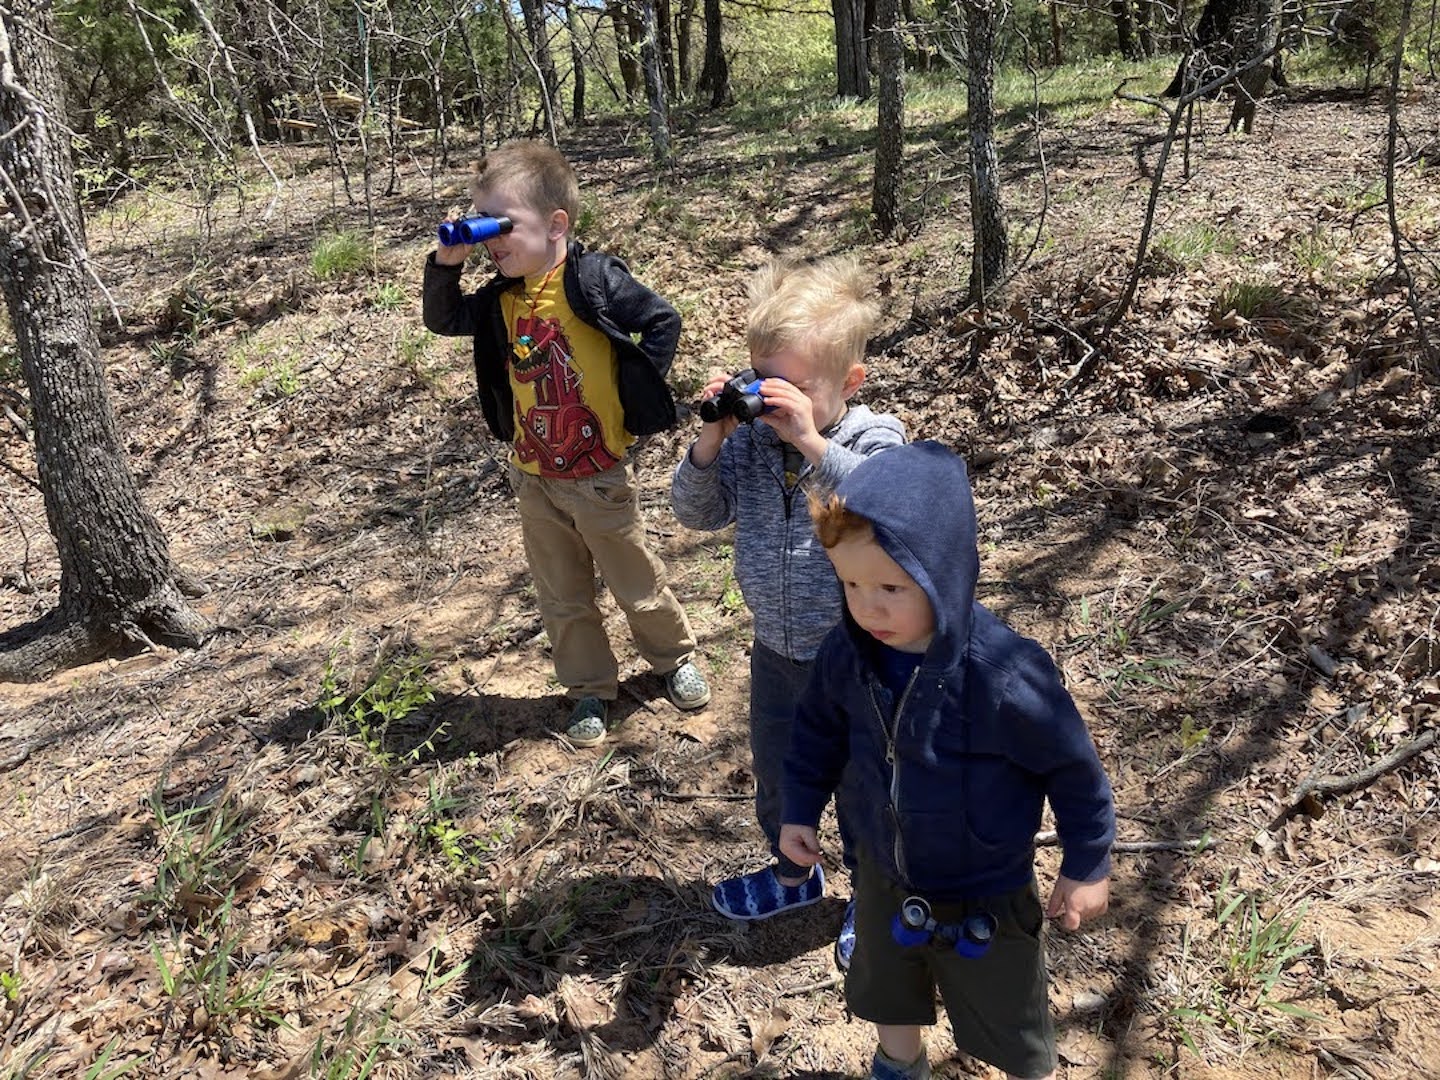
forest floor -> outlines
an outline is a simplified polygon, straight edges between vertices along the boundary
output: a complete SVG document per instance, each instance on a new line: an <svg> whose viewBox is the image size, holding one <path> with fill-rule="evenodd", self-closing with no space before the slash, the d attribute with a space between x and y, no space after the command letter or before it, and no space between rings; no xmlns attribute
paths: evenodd
<svg viewBox="0 0 1440 1080"><path fill-rule="evenodd" d="M846 1013L830 951L849 887L838 867L826 902L771 924L730 924L708 908L711 883L758 864L746 736L749 618L731 576L731 536L683 530L668 511L668 474L698 425L695 419L639 448L645 519L695 624L715 698L701 713L679 715L634 655L623 620L605 598L626 679L611 740L578 752L552 732L562 713L502 471L473 399L468 342L430 338L419 323L420 267L439 215L462 198L461 163L432 183L418 159L402 164L395 195L374 195L373 263L325 281L310 266L317 232L367 226L316 147L273 152L287 185L278 202L254 184L243 214L217 213L202 234L183 191L129 196L90 217L90 243L127 321L104 337L115 408L142 489L220 632L196 652L146 651L0 692L0 1074L11 1077L296 1077L859 1077L868 1066L872 1030ZM1383 196L1384 97L1296 88L1268 103L1253 137L1223 136L1224 108L1204 112L1184 180L1174 156L1136 302L1105 353L1086 355L1132 264L1162 121L1124 103L1045 126L1046 170L1022 134L1003 151L1006 196L1022 253L1045 204L1044 241L993 310L968 313L963 128L914 101L908 233L884 243L864 238L870 164L865 110L796 110L758 137L722 114L687 118L675 183L655 186L640 126L596 125L565 137L586 191L585 240L622 255L687 318L675 383L691 399L709 368L741 363L745 279L770 252L859 252L886 303L861 398L971 461L982 533L982 600L1054 653L1089 722L1116 789L1120 829L1111 914L1076 933L1046 932L1063 1077L1440 1077L1440 756L1431 744L1440 712L1440 384L1418 361L1411 312L1394 277ZM9 424L0 443L0 626L15 627L53 606L59 577L29 447ZM1406 101L1399 221L1422 249L1440 246L1437 87L1422 83ZM992 1075L958 1056L943 1023L929 1037L939 1076ZM1339 792L1304 795L1307 779L1350 777ZM1040 848L1041 889L1054 879L1056 851Z"/></svg>

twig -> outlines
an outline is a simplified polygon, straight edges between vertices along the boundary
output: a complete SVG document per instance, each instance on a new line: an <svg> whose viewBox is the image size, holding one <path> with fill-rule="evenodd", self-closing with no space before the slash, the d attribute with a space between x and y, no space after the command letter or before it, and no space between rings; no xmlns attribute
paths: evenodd
<svg viewBox="0 0 1440 1080"><path fill-rule="evenodd" d="M1323 796L1344 794L1369 784L1435 745L1440 733L1440 729L1431 728L1365 768L1351 774L1315 776L1309 777L1294 790L1279 814L1270 823L1269 830L1273 831L1282 825L1306 802Z"/></svg>
<svg viewBox="0 0 1440 1080"><path fill-rule="evenodd" d="M1111 845L1111 852L1133 854L1155 852L1199 852L1214 846L1216 842L1212 837L1205 836L1189 840L1118 841ZM1058 835L1054 830L1038 832L1034 839L1035 846L1056 846L1058 842Z"/></svg>
<svg viewBox="0 0 1440 1080"><path fill-rule="evenodd" d="M794 987L779 990L779 997L798 996L812 992L831 989L843 985L845 975L837 973L824 979Z"/></svg>

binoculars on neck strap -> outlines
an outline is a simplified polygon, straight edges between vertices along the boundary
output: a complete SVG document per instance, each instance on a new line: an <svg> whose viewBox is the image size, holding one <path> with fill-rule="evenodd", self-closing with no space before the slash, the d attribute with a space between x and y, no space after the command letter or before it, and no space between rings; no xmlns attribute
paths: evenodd
<svg viewBox="0 0 1440 1080"><path fill-rule="evenodd" d="M910 896L903 901L900 910L892 919L892 937L898 944L908 947L935 943L952 947L957 954L969 958L977 958L987 951L998 929L998 921L993 915L983 912L966 915L961 921L953 923L939 923L933 917L930 904L922 897Z"/></svg>

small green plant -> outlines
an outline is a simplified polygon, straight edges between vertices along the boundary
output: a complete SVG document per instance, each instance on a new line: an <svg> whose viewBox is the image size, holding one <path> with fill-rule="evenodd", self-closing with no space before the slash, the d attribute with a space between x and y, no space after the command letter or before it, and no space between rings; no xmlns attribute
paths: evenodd
<svg viewBox="0 0 1440 1080"><path fill-rule="evenodd" d="M0 994L3 994L4 999L12 1004L18 1002L21 985L21 975L16 971L0 971Z"/></svg>
<svg viewBox="0 0 1440 1080"><path fill-rule="evenodd" d="M119 1041L119 1035L112 1038L100 1055L86 1070L84 1074L85 1080L114 1080L131 1072L147 1062L151 1055L146 1054L124 1060L111 1065L111 1061Z"/></svg>
<svg viewBox="0 0 1440 1080"><path fill-rule="evenodd" d="M1287 307L1288 296L1284 289L1274 283L1266 281L1243 280L1230 282L1223 286L1214 303L1213 312L1218 318L1232 312L1251 322L1263 317L1280 317Z"/></svg>
<svg viewBox="0 0 1440 1080"><path fill-rule="evenodd" d="M202 1033L214 1029L226 1034L238 1020L247 1019L278 1027L284 1023L282 1016L268 1004L268 994L274 983L275 969L267 967L257 975L240 958L242 937L231 925L232 897L227 897L221 907L194 932L193 940L182 934L172 937L168 951L158 939L151 939L151 952L166 997L189 1007L181 1015L188 1013L190 1024Z"/></svg>
<svg viewBox="0 0 1440 1080"><path fill-rule="evenodd" d="M328 1043L323 1033L317 1040L310 1056L308 1074L314 1080L367 1080L387 1051L394 1051L408 1044L406 1040L388 1033L390 1014L388 1010L373 1019L356 1006L350 1010L340 1035Z"/></svg>
<svg viewBox="0 0 1440 1080"><path fill-rule="evenodd" d="M378 766L388 769L399 764L401 757L388 748L386 736L391 725L406 718L434 700L435 690L428 677L428 659L418 655L405 655L383 660L359 692L353 694L344 686L336 665L337 648L331 654L323 671L317 708L328 723L364 747ZM422 743L407 753L404 758L413 762L428 748L433 748L432 739L444 728L443 723Z"/></svg>
<svg viewBox="0 0 1440 1080"><path fill-rule="evenodd" d="M1229 253L1235 250L1237 242L1235 237L1208 223L1189 224L1175 231L1162 233L1155 241L1153 254L1157 262L1167 269L1179 269L1192 268L1200 264L1211 253Z"/></svg>
<svg viewBox="0 0 1440 1080"><path fill-rule="evenodd" d="M428 374L425 370L425 362L431 344L434 339L432 334L423 328L417 328L403 331L397 339L396 346L397 358L402 365L423 379L428 379Z"/></svg>
<svg viewBox="0 0 1440 1080"><path fill-rule="evenodd" d="M1208 738L1209 732L1208 727L1199 726L1192 715L1187 714L1182 717L1180 735L1182 752L1188 753L1202 744Z"/></svg>
<svg viewBox="0 0 1440 1080"><path fill-rule="evenodd" d="M1290 243L1290 250L1301 269L1309 273L1327 273L1333 265L1338 253L1338 246L1330 233L1317 226L1309 231L1295 236Z"/></svg>
<svg viewBox="0 0 1440 1080"><path fill-rule="evenodd" d="M225 795L213 803L172 811L163 802L163 777L151 792L150 804L155 820L154 832L162 854L148 899L160 913L181 913L193 919L225 903L231 888L246 868L246 857L236 850L240 839L252 823L252 815Z"/></svg>
<svg viewBox="0 0 1440 1080"><path fill-rule="evenodd" d="M407 304L408 298L405 287L398 282L392 281L386 281L378 284L373 291L371 297L371 305L377 310L389 312L398 310Z"/></svg>
<svg viewBox="0 0 1440 1080"><path fill-rule="evenodd" d="M1309 1013L1289 1003L1273 1000L1275 988L1288 969L1299 959L1310 952L1312 945L1297 943L1295 939L1308 907L1304 904L1292 920L1278 915L1266 917L1261 914L1254 894L1243 891L1231 892L1231 883L1228 877L1222 883L1216 897L1216 920L1222 934L1225 981L1229 989L1252 995L1255 1006L1273 1008L1293 1015L1312 1017Z"/></svg>
<svg viewBox="0 0 1440 1080"><path fill-rule="evenodd" d="M349 275L369 266L371 260L366 244L359 235L351 232L324 234L316 240L311 259L312 272L317 280L325 281Z"/></svg>

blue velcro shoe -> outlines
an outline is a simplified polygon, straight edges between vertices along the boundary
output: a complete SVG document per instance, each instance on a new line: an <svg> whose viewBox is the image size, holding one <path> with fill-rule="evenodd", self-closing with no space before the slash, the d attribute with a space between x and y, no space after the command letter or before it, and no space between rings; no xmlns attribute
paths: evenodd
<svg viewBox="0 0 1440 1080"><path fill-rule="evenodd" d="M842 971L849 970L856 943L855 920L856 901L852 898L847 904L841 929L834 945L834 957L837 967Z"/></svg>
<svg viewBox="0 0 1440 1080"><path fill-rule="evenodd" d="M763 920L786 911L808 906L817 903L824 896L824 874L818 863L808 878L798 886L783 886L777 878L772 867L723 881L716 886L712 893L712 904L717 911L728 918L744 921Z"/></svg>

